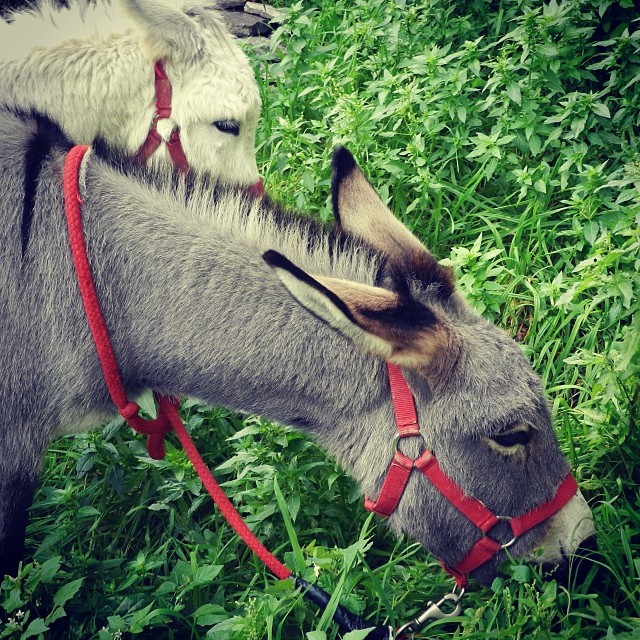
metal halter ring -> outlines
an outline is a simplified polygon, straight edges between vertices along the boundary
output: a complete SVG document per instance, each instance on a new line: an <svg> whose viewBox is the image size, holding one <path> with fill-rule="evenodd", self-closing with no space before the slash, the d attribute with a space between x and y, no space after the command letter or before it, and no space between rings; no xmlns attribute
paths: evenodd
<svg viewBox="0 0 640 640"><path fill-rule="evenodd" d="M501 545L501 549L504 550L510 548L518 540L519 536L514 535L509 541ZM499 521L504 522L510 523L512 519L510 516L496 516Z"/></svg>
<svg viewBox="0 0 640 640"><path fill-rule="evenodd" d="M414 433L404 434L398 433L394 435L393 441L393 445L396 453L398 452L403 453L400 449L400 441L410 438L420 438L425 448L426 448L426 444L425 444L423 435L420 433Z"/></svg>

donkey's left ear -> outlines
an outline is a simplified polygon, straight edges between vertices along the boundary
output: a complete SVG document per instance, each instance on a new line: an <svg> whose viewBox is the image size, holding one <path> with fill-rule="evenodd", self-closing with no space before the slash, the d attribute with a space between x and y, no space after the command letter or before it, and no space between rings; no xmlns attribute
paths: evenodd
<svg viewBox="0 0 640 640"><path fill-rule="evenodd" d="M332 200L334 216L340 227L365 240L399 262L404 262L416 255L431 255L418 239L398 220L384 203L367 179L350 152L344 147L337 147L334 151L332 161Z"/></svg>
<svg viewBox="0 0 640 640"><path fill-rule="evenodd" d="M450 296L454 289L453 271L438 264L435 258L424 246L393 214L380 198L359 167L350 152L345 147L339 147L334 150L332 168L332 196L334 215L339 226L350 233L361 238L391 258L391 263L402 272L428 285L437 285L441 297L446 298Z"/></svg>
<svg viewBox="0 0 640 640"><path fill-rule="evenodd" d="M121 6L144 35L144 40L150 50L151 55L156 59L169 58L174 57L187 60L196 60L202 57L205 47L205 41L198 31L196 21L186 13L174 7L169 6L162 0L118 0Z"/></svg>
<svg viewBox="0 0 640 640"><path fill-rule="evenodd" d="M267 251L262 257L275 271L279 278L291 294L300 304L351 341L364 352L396 363L428 372L441 370L447 363L454 360L458 342L455 332L428 308L418 302L386 289L338 279L310 275L292 263L287 258L275 251Z"/></svg>

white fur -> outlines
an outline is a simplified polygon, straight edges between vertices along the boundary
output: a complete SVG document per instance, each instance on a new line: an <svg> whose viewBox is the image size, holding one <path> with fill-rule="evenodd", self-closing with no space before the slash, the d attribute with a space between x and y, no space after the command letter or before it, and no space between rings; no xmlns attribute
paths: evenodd
<svg viewBox="0 0 640 640"><path fill-rule="evenodd" d="M85 5L81 0L72 0L70 10L54 10L50 0L42 0L38 10L16 13L10 23L0 23L0 96L4 103L25 110L36 109L56 120L75 143L90 144L98 135L111 145L133 155L146 138L155 111L154 60L162 55L172 87L172 121L178 126L187 159L192 170L208 172L224 181L250 185L259 179L255 157L255 132L260 110L260 97L253 72L245 54L205 2L154 0L119 0L114 4ZM240 136L218 131L212 122L230 119L240 122ZM154 163L171 161L163 144L151 158Z"/></svg>

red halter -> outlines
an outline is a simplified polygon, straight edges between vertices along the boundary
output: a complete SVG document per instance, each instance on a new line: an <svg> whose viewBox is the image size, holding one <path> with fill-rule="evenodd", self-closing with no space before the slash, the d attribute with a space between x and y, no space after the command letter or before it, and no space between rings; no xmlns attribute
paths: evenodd
<svg viewBox="0 0 640 640"><path fill-rule="evenodd" d="M427 450L415 459L410 458L397 449L388 470L376 502L365 497L365 508L383 517L389 517L397 507L414 468L423 473L440 492L446 498L475 525L480 529L482 536L471 548L463 560L453 567L448 567L443 562L443 568L454 577L460 587L466 586L468 574L487 562L502 549L509 547L525 532L546 520L562 508L577 492L578 486L571 474L567 475L556 491L554 498L522 515L514 517L496 515L476 498L465 496L461 488L443 472L433 454ZM421 435L413 397L399 366L387 362L388 373L398 432L397 439ZM514 538L503 545L486 535L501 521L509 522Z"/></svg>
<svg viewBox="0 0 640 640"><path fill-rule="evenodd" d="M147 137L133 158L141 164L146 163L164 140L157 130L157 124L159 120L171 118L172 109L172 86L164 68L163 62L159 60L154 63L155 85L155 113ZM175 167L182 173L186 174L189 170L189 165L180 139L179 130L176 126L172 131L166 144L169 155ZM249 194L255 197L260 197L264 195L264 187L262 177L257 182L247 187Z"/></svg>
<svg viewBox="0 0 640 640"><path fill-rule="evenodd" d="M170 81L164 69L163 63L159 60L154 63L156 100L155 105L156 111L147 137L136 154L135 159L143 165L149 159L164 140L157 130L158 120L171 118L172 89ZM181 142L178 129L174 127L169 139L166 143L169 154L173 163L179 171L186 173L190 170Z"/></svg>

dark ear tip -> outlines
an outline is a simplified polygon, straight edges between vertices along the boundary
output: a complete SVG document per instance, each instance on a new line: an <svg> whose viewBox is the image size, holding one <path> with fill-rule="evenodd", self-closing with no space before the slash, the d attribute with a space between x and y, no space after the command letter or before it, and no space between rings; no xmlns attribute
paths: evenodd
<svg viewBox="0 0 640 640"><path fill-rule="evenodd" d="M280 267L285 266L288 262L286 258L281 254L274 250L268 250L261 255L263 259L270 267Z"/></svg>
<svg viewBox="0 0 640 640"><path fill-rule="evenodd" d="M332 160L333 173L335 177L340 178L349 174L356 165L356 161L350 151L345 146L338 146L334 148Z"/></svg>

